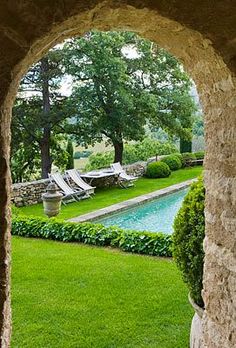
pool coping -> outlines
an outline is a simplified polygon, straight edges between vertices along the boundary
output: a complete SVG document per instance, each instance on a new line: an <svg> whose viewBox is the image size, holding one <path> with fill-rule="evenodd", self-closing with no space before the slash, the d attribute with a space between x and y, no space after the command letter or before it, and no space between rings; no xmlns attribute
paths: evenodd
<svg viewBox="0 0 236 348"><path fill-rule="evenodd" d="M194 178L196 179L192 179L173 185L169 186L165 188L154 191L153 192L138 196L128 200L115 204L109 206L74 218L67 220L69 222L91 222L100 218L117 213L122 211L142 204L146 202L151 201L159 197L165 196L165 195L176 192L182 189L189 187L189 186L198 179Z"/></svg>

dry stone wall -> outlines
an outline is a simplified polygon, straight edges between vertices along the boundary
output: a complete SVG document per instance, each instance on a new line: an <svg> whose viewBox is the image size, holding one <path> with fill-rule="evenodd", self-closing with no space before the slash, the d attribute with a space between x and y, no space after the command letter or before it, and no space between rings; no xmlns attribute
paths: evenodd
<svg viewBox="0 0 236 348"><path fill-rule="evenodd" d="M43 180L34 181L30 182L13 184L12 187L12 201L15 206L19 207L36 204L42 202L41 196L46 190L46 188L49 183L49 179L45 179Z"/></svg>
<svg viewBox="0 0 236 348"><path fill-rule="evenodd" d="M15 206L20 207L24 206L37 204L42 202L42 193L44 193L50 181L49 179L41 179L43 180L38 180L30 182L21 183L13 184L12 187L12 202ZM124 167L128 174L140 177L145 173L147 162L138 162L133 164L125 166ZM110 177L100 178L93 180L92 185L100 188L104 187L108 187L112 186L116 184L116 179L112 176ZM73 186L73 182L69 183Z"/></svg>

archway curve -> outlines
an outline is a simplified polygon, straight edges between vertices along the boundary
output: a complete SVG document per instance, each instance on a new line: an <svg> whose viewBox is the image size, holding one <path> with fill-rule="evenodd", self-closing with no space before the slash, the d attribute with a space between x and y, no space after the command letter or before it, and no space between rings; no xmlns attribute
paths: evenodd
<svg viewBox="0 0 236 348"><path fill-rule="evenodd" d="M10 114L10 110L16 94L21 77L35 61L40 59L44 53L56 44L70 37L83 34L91 29L106 30L126 30L135 31L141 36L155 42L178 58L183 64L185 68L196 83L204 110L205 118L207 157L205 163L205 179L207 191L206 207L207 237L205 244L206 258L204 279L205 283L204 297L206 303L207 315L205 319L205 337L207 346L221 347L226 345L224 340L227 325L227 341L234 328L234 323L230 319L233 315L232 310L227 309L228 314L223 312L227 307L227 301L231 298L231 293L227 293L221 304L220 308L215 308L215 301L221 297L222 289L217 284L213 276L214 272L223 278L223 271L229 272L227 265L234 259L233 250L235 239L232 229L235 224L233 214L235 207L235 199L232 194L235 174L233 166L235 151L234 144L235 120L232 116L236 103L234 81L230 71L222 59L213 48L210 41L202 36L199 32L190 29L172 20L162 16L152 9L134 7L121 3L114 5L114 1L104 1L99 3L91 9L85 10L71 16L58 24L52 24L49 30L36 40L11 72L11 82L2 108L6 124L5 129L9 130L7 123ZM219 311L226 317L225 327L218 316ZM7 325L3 337L7 343L9 332L9 325ZM6 192L9 197L9 184L6 184ZM5 152L7 152L8 139L5 143ZM6 208L6 199L1 208ZM9 221L7 213L4 220ZM7 292L5 298L7 301Z"/></svg>

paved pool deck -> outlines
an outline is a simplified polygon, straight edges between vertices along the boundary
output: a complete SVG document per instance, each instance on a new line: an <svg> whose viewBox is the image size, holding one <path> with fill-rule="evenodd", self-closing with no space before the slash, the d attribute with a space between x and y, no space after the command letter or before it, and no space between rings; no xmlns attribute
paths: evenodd
<svg viewBox="0 0 236 348"><path fill-rule="evenodd" d="M196 178L189 180L161 189L142 195L136 197L107 207L73 218L66 221L73 222L82 222L93 221L108 215L122 211L155 199L164 196L168 194L173 193L185 188L189 187L193 182L197 180Z"/></svg>

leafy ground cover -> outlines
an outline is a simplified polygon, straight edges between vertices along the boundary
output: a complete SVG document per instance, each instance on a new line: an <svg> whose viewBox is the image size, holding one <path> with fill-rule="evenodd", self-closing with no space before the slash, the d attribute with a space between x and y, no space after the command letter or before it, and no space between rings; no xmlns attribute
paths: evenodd
<svg viewBox="0 0 236 348"><path fill-rule="evenodd" d="M64 220L94 211L101 208L129 199L160 189L194 178L198 176L202 173L202 166L196 166L191 168L186 168L175 171L171 173L170 177L166 178L153 179L145 178L140 178L136 183L135 187L127 189L122 189L118 187L107 188L105 189L97 189L95 192L95 196L91 199L84 200L77 203L78 202L67 204L66 206L62 206L62 209L59 218ZM43 208L41 203L36 205L30 206L20 208L20 212L25 215L43 216Z"/></svg>
<svg viewBox="0 0 236 348"><path fill-rule="evenodd" d="M13 313L13 330L12 347L29 347L60 348L74 347L87 348L92 347L103 348L185 348L189 346L188 342L192 311L187 299L187 290L175 265L171 259L165 259L122 253L112 249L107 249L76 244L64 244L57 242L13 237L12 301Z"/></svg>
<svg viewBox="0 0 236 348"><path fill-rule="evenodd" d="M88 223L77 223L67 222L55 219L52 219L37 217L20 216L14 218L12 222L12 235L36 238L48 239L70 243L75 242L101 246L110 246L115 248L119 248L123 251L148 255L163 256L172 256L172 240L170 235L159 232L159 233L142 232L133 230L124 230L114 226L105 227L101 224Z"/></svg>

